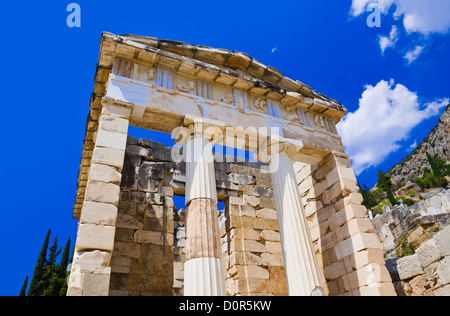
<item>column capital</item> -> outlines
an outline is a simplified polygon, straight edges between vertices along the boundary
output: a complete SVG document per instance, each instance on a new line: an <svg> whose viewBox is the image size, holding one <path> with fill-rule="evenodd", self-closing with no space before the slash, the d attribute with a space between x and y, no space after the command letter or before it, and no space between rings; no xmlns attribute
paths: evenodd
<svg viewBox="0 0 450 316"><path fill-rule="evenodd" d="M220 137L221 138L225 129L225 124L219 121L206 118L203 118L190 115L186 115L183 121L183 126L173 131L173 137L176 143L183 145L185 145L189 139L196 138L203 138L214 144L221 141Z"/></svg>
<svg viewBox="0 0 450 316"><path fill-rule="evenodd" d="M259 147L257 153L255 153L255 159L260 160L269 164L273 156L282 154L283 153L287 155L291 160L295 160L294 158L297 153L303 148L303 142L296 140L288 139L278 136L272 136Z"/></svg>

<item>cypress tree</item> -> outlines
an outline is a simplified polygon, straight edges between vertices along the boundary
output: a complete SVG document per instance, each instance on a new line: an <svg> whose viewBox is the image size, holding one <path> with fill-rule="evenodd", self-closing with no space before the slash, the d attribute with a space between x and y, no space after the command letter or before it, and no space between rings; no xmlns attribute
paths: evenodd
<svg viewBox="0 0 450 316"><path fill-rule="evenodd" d="M26 276L25 280L21 289L19 296L26 296L26 290L28 282L28 276Z"/></svg>
<svg viewBox="0 0 450 316"><path fill-rule="evenodd" d="M388 199L390 202L392 206L397 205L398 203L393 194L391 190L391 182L389 176L385 175L381 170L379 170L378 175L378 185L386 192Z"/></svg>
<svg viewBox="0 0 450 316"><path fill-rule="evenodd" d="M436 178L440 178L444 176L443 175L440 169L435 162L435 160L430 155L427 151L426 154L426 155L432 171Z"/></svg>
<svg viewBox="0 0 450 316"><path fill-rule="evenodd" d="M56 260L61 251L61 249L58 250L58 242L57 238L55 238L49 254L48 259L46 263L46 270L42 280L42 292L37 295L44 296L58 296L60 289L61 285L60 278L60 266L56 264Z"/></svg>
<svg viewBox="0 0 450 316"><path fill-rule="evenodd" d="M47 251L51 230L49 229L40 253L35 267L33 276L31 280L30 285L27 296L38 296L42 289L41 289L43 278L45 274L46 269L45 268L46 261Z"/></svg>
<svg viewBox="0 0 450 316"><path fill-rule="evenodd" d="M66 279L68 274L67 269L69 261L70 245L70 237L69 237L63 252L60 265L60 273L59 277L61 281L60 282L60 287L58 295L61 296L65 296L67 291L67 284Z"/></svg>

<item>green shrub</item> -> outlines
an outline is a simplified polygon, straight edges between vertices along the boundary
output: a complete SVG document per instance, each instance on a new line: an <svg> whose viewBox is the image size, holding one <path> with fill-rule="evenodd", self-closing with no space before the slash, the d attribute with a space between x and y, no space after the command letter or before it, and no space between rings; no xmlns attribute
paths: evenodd
<svg viewBox="0 0 450 316"><path fill-rule="evenodd" d="M415 253L413 248L412 243L408 243L406 237L400 237L397 242L399 249L398 257L403 257L412 255Z"/></svg>
<svg viewBox="0 0 450 316"><path fill-rule="evenodd" d="M409 206L413 205L414 204L415 204L413 200L409 198L406 198L403 200L404 204L405 204Z"/></svg>
<svg viewBox="0 0 450 316"><path fill-rule="evenodd" d="M406 194L411 197L413 197L417 194L412 190L407 190Z"/></svg>

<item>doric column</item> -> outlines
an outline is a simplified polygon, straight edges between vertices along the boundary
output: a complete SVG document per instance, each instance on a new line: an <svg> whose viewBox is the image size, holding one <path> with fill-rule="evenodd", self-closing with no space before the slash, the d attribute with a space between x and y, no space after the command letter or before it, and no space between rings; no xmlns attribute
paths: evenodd
<svg viewBox="0 0 450 316"><path fill-rule="evenodd" d="M221 135L222 131L220 127L204 121L194 121L190 119L185 119L185 125L189 131L186 141L186 203L187 207L186 230L186 255L184 285L184 295L189 296L222 296L226 294L224 265L221 256L221 250L217 202L217 196L212 147L215 140Z"/></svg>
<svg viewBox="0 0 450 316"><path fill-rule="evenodd" d="M125 106L106 103L103 107L96 136L95 145L92 156L78 229L72 266L68 286L67 296L108 296L111 271L110 262L114 245L115 231L120 191L120 186L131 109Z"/></svg>
<svg viewBox="0 0 450 316"><path fill-rule="evenodd" d="M271 139L264 148L260 148L259 159L270 163L270 168L276 205L279 228L283 252L289 295L292 296L324 296L324 291L320 273L303 207L298 189L295 175L291 158L301 149L302 143L288 142L284 140Z"/></svg>

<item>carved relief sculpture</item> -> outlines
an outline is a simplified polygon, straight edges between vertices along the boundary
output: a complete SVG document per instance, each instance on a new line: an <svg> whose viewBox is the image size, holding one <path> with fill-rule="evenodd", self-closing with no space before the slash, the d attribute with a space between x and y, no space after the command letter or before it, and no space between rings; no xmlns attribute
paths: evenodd
<svg viewBox="0 0 450 316"><path fill-rule="evenodd" d="M186 82L181 82L177 84L177 89L182 92L189 93L190 93L194 90L195 86L194 82L192 81L188 81Z"/></svg>
<svg viewBox="0 0 450 316"><path fill-rule="evenodd" d="M299 119L296 112L296 108L288 106L286 106L286 110L288 114L286 118L286 120L293 122L298 122L299 120Z"/></svg>
<svg viewBox="0 0 450 316"><path fill-rule="evenodd" d="M326 126L325 125L323 116L319 115L315 115L314 118L314 124L318 127L323 128L321 129L326 129Z"/></svg>
<svg viewBox="0 0 450 316"><path fill-rule="evenodd" d="M233 104L234 100L232 95L228 95L220 97L218 101L221 102L228 104Z"/></svg>
<svg viewBox="0 0 450 316"><path fill-rule="evenodd" d="M262 98L256 98L254 103L254 107L259 110L265 112L266 112L266 100Z"/></svg>

